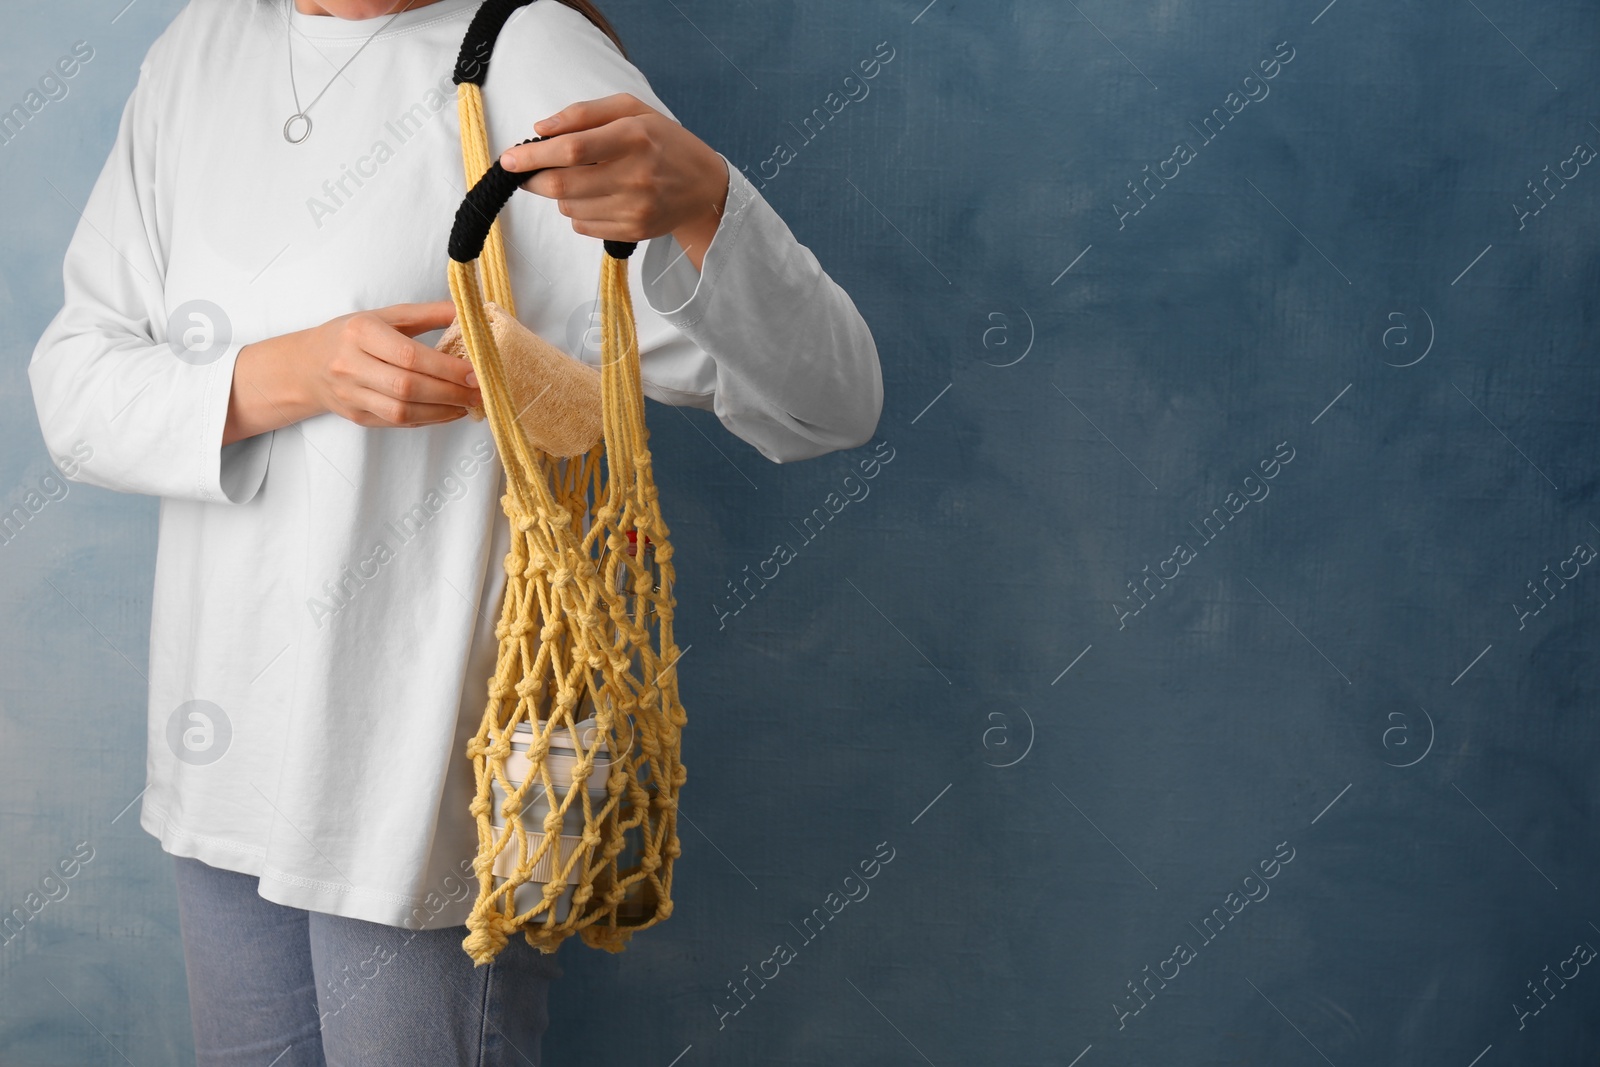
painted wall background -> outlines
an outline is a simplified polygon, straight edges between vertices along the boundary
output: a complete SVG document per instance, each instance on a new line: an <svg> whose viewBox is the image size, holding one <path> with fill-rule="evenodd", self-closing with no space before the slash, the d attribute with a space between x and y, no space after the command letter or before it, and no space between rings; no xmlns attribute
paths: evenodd
<svg viewBox="0 0 1600 1067"><path fill-rule="evenodd" d="M1600 1052L1600 980L1584 962L1600 940L1600 722L1596 722L1600 424L1598 8L1581 2L1115 4L946 0L859 4L606 0L637 61L684 122L766 184L763 192L857 302L880 342L887 398L875 445L778 468L701 413L650 408L657 471L678 550L688 778L677 915L616 959L568 945L545 1052L555 1064L1482 1064L1591 1062ZM0 547L0 909L21 907L63 861L75 872L0 950L0 1061L16 1065L183 1064L191 1055L170 863L126 811L143 786L143 679L157 502L62 482L40 439L24 368L60 296L59 260L146 48L181 6L176 0L7 4L0 48L0 105L15 103L79 40L94 57L0 152L5 260L0 268L0 511L25 510ZM797 952L746 1004L729 991L783 942ZM731 592L782 541L795 555L751 600ZM893 852L859 899L840 904L859 862ZM795 928L830 902L840 912L808 943ZM881 47L894 55L866 85L845 80Z"/></svg>

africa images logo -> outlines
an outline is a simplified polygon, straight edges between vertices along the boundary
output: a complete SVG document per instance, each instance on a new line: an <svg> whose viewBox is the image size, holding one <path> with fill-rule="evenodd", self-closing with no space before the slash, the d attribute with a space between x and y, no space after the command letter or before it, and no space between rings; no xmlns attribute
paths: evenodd
<svg viewBox="0 0 1600 1067"><path fill-rule="evenodd" d="M196 766L210 765L223 757L231 743L232 733L231 722L221 707L211 701L201 700L190 700L178 706L168 718L166 735L169 748L181 762Z"/></svg>
<svg viewBox="0 0 1600 1067"><path fill-rule="evenodd" d="M224 353L232 341L231 322L221 307L207 300L197 299L181 303L169 316L167 326L168 347L177 358L190 365L202 366L212 363Z"/></svg>

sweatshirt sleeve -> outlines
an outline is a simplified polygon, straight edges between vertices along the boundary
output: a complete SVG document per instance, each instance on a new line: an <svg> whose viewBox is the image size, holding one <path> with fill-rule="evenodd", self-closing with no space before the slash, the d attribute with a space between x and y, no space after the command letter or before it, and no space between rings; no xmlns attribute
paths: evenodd
<svg viewBox="0 0 1600 1067"><path fill-rule="evenodd" d="M866 443L875 431L882 407L881 371L873 335L852 301L742 173L723 156L729 175L727 204L698 271L670 233L643 243L632 261L633 289L644 297L649 313L640 317L641 372L646 394L663 402L713 411L725 428L775 463L800 460ZM543 2L520 9L503 32L485 94L493 115L508 116L508 144L532 134L532 124L574 102L626 91L676 121L641 73L579 12L560 4Z"/></svg>
<svg viewBox="0 0 1600 1067"><path fill-rule="evenodd" d="M164 298L165 256L159 225L163 215L154 178L160 104L147 55L136 86L125 105L111 152L94 184L66 250L63 266L64 302L36 344L28 372L44 440L52 455L89 455L88 461L72 465L71 480L119 491L215 503L248 503L264 479L272 432L222 446L235 362L243 345L233 339L221 310L200 304L168 309Z"/></svg>
<svg viewBox="0 0 1600 1067"><path fill-rule="evenodd" d="M835 282L736 166L723 157L729 173L728 202L698 272L671 235L649 241L640 267L643 289L652 308L695 344L717 368L711 408L726 427L775 462L798 460L864 444L875 430L882 408L881 371L873 336L847 293Z"/></svg>

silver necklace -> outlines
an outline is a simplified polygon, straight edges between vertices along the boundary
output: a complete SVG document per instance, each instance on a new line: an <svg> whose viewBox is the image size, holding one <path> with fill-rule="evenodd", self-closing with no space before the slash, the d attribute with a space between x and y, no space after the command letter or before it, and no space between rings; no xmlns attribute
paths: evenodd
<svg viewBox="0 0 1600 1067"><path fill-rule="evenodd" d="M404 0L400 9L391 14L339 69L310 103L301 107L294 78L292 36L292 15L294 0L286 0L286 37L291 88L297 110L286 121L283 128L283 137L291 144L300 144L309 138L312 130L312 122L308 113L350 64L383 29L408 7L415 0Z"/></svg>

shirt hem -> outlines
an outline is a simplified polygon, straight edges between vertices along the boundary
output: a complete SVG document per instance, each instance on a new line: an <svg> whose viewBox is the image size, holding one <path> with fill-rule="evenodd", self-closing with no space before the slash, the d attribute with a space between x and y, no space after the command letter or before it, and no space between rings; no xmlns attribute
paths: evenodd
<svg viewBox="0 0 1600 1067"><path fill-rule="evenodd" d="M178 825L160 807L147 800L141 807L140 826L158 840L163 851L175 856L195 859L209 866L258 878L257 895L271 902L301 910L351 918L414 931L464 926L472 902L465 898L434 908L426 897L415 897L314 879L269 867L263 848L193 831Z"/></svg>

